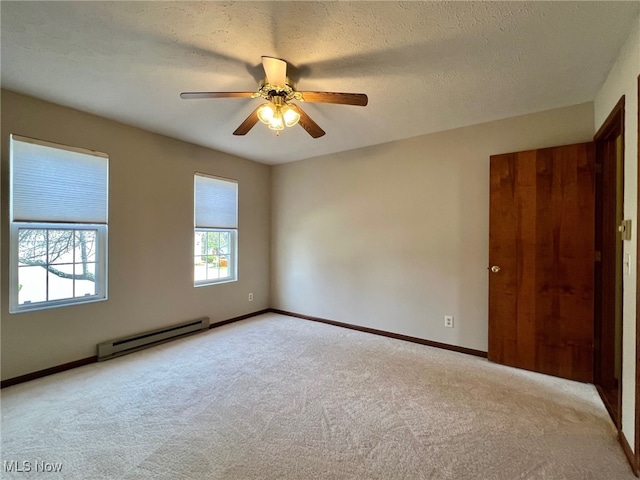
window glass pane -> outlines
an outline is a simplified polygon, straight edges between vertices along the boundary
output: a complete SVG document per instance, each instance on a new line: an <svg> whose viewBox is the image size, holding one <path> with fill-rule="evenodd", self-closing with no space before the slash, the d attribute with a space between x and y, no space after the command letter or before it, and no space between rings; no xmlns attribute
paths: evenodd
<svg viewBox="0 0 640 480"><path fill-rule="evenodd" d="M231 275L229 274L230 268L230 257L227 255L221 255L219 261L219 270L218 274L220 278L228 277Z"/></svg>
<svg viewBox="0 0 640 480"><path fill-rule="evenodd" d="M206 274L207 269L205 261L205 257L199 256L195 256L194 281L202 281L207 279L207 272Z"/></svg>
<svg viewBox="0 0 640 480"><path fill-rule="evenodd" d="M208 270L208 279L212 280L216 280L220 278L219 271L218 267L210 267Z"/></svg>
<svg viewBox="0 0 640 480"><path fill-rule="evenodd" d="M42 264L46 263L47 249L47 231L43 229L19 229L18 234L18 261L19 265L27 265Z"/></svg>
<svg viewBox="0 0 640 480"><path fill-rule="evenodd" d="M95 262L96 260L95 256L96 252L96 243L97 231L93 230L79 230L75 232L75 256L74 260L76 263Z"/></svg>
<svg viewBox="0 0 640 480"><path fill-rule="evenodd" d="M82 280L93 282L95 281L95 262L82 262L77 264L76 262L74 271L75 277L76 282Z"/></svg>
<svg viewBox="0 0 640 480"><path fill-rule="evenodd" d="M69 298L73 298L73 264L67 265L59 265L54 267L50 267L48 274L48 300L57 300Z"/></svg>
<svg viewBox="0 0 640 480"><path fill-rule="evenodd" d="M220 232L219 237L219 253L222 254L229 254L229 236L230 236L229 232Z"/></svg>
<svg viewBox="0 0 640 480"><path fill-rule="evenodd" d="M96 295L95 276L96 264L86 262L84 263L75 264L75 297L82 297L88 295Z"/></svg>
<svg viewBox="0 0 640 480"><path fill-rule="evenodd" d="M217 258L215 263L208 263L207 266L207 279L217 279Z"/></svg>
<svg viewBox="0 0 640 480"><path fill-rule="evenodd" d="M205 257L204 257L207 263L209 268L217 268L219 260L218 256L214 254L210 254Z"/></svg>
<svg viewBox="0 0 640 480"><path fill-rule="evenodd" d="M218 254L219 244L219 232L208 232L208 242L207 246L209 255L216 255Z"/></svg>
<svg viewBox="0 0 640 480"><path fill-rule="evenodd" d="M202 255L207 255L209 250L209 232L202 232L202 250L201 248Z"/></svg>
<svg viewBox="0 0 640 480"><path fill-rule="evenodd" d="M47 261L50 264L60 264L64 263L69 264L74 262L74 230L48 230L47 245L48 258Z"/></svg>
<svg viewBox="0 0 640 480"><path fill-rule="evenodd" d="M21 305L28 302L33 303L46 301L46 269L39 266L20 266L18 269L18 303Z"/></svg>
<svg viewBox="0 0 640 480"><path fill-rule="evenodd" d="M195 231L194 254L197 255L201 255L206 254L206 244L207 244L206 240L207 232Z"/></svg>

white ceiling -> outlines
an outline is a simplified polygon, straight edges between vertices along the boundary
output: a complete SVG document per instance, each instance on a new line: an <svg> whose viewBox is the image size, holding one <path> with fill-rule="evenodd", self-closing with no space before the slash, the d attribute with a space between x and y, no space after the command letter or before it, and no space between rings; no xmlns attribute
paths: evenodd
<svg viewBox="0 0 640 480"><path fill-rule="evenodd" d="M2 87L271 165L593 100L614 62L640 10L639 2L152 2L1 2L1 77ZM302 108L328 133L315 141L300 126L285 130L279 137L260 123L243 138L231 134L259 103L259 99L180 100L180 91L255 91L263 74L260 65L261 55L277 56L296 66L298 90L366 93L370 98L368 107L305 103Z"/></svg>

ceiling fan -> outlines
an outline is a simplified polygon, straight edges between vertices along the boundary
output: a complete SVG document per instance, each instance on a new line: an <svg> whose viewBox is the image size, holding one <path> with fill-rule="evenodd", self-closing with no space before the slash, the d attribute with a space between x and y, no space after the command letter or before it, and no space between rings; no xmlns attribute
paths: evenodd
<svg viewBox="0 0 640 480"><path fill-rule="evenodd" d="M184 92L179 95L182 99L221 98L256 98L260 97L268 101L256 108L240 125L232 134L237 135L246 135L259 120L268 125L270 129L275 130L277 135L286 127L291 127L299 123L314 139L325 135L325 131L315 122L297 105L291 101L342 104L347 105L366 106L368 102L367 94L328 92L301 92L296 90L286 75L287 71L287 63L283 60L274 57L262 56L262 63L266 77L260 84L258 91L254 92Z"/></svg>

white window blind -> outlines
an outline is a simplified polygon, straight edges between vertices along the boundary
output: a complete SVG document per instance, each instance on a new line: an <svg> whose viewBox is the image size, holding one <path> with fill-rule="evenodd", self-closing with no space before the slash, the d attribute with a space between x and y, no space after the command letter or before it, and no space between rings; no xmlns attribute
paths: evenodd
<svg viewBox="0 0 640 480"><path fill-rule="evenodd" d="M11 140L11 155L12 221L85 223L106 224L108 207L108 157L104 154L76 149L46 142L40 142L12 135Z"/></svg>
<svg viewBox="0 0 640 480"><path fill-rule="evenodd" d="M200 174L195 174L195 228L210 228L233 229L237 229L237 213L238 209L237 202L238 190L236 181L207 176Z"/></svg>

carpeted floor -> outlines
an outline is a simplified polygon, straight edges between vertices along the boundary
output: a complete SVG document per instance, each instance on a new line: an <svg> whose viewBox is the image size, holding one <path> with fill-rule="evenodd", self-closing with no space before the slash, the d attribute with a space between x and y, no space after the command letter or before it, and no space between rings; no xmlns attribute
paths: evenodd
<svg viewBox="0 0 640 480"><path fill-rule="evenodd" d="M275 314L267 314L137 353L4 389L2 393L2 478L126 479L296 479L456 479L554 479L599 480L634 479L605 410L592 386L495 365L479 358ZM36 472L36 468L52 468L61 463L62 472ZM31 472L17 473L16 467L30 466Z"/></svg>

